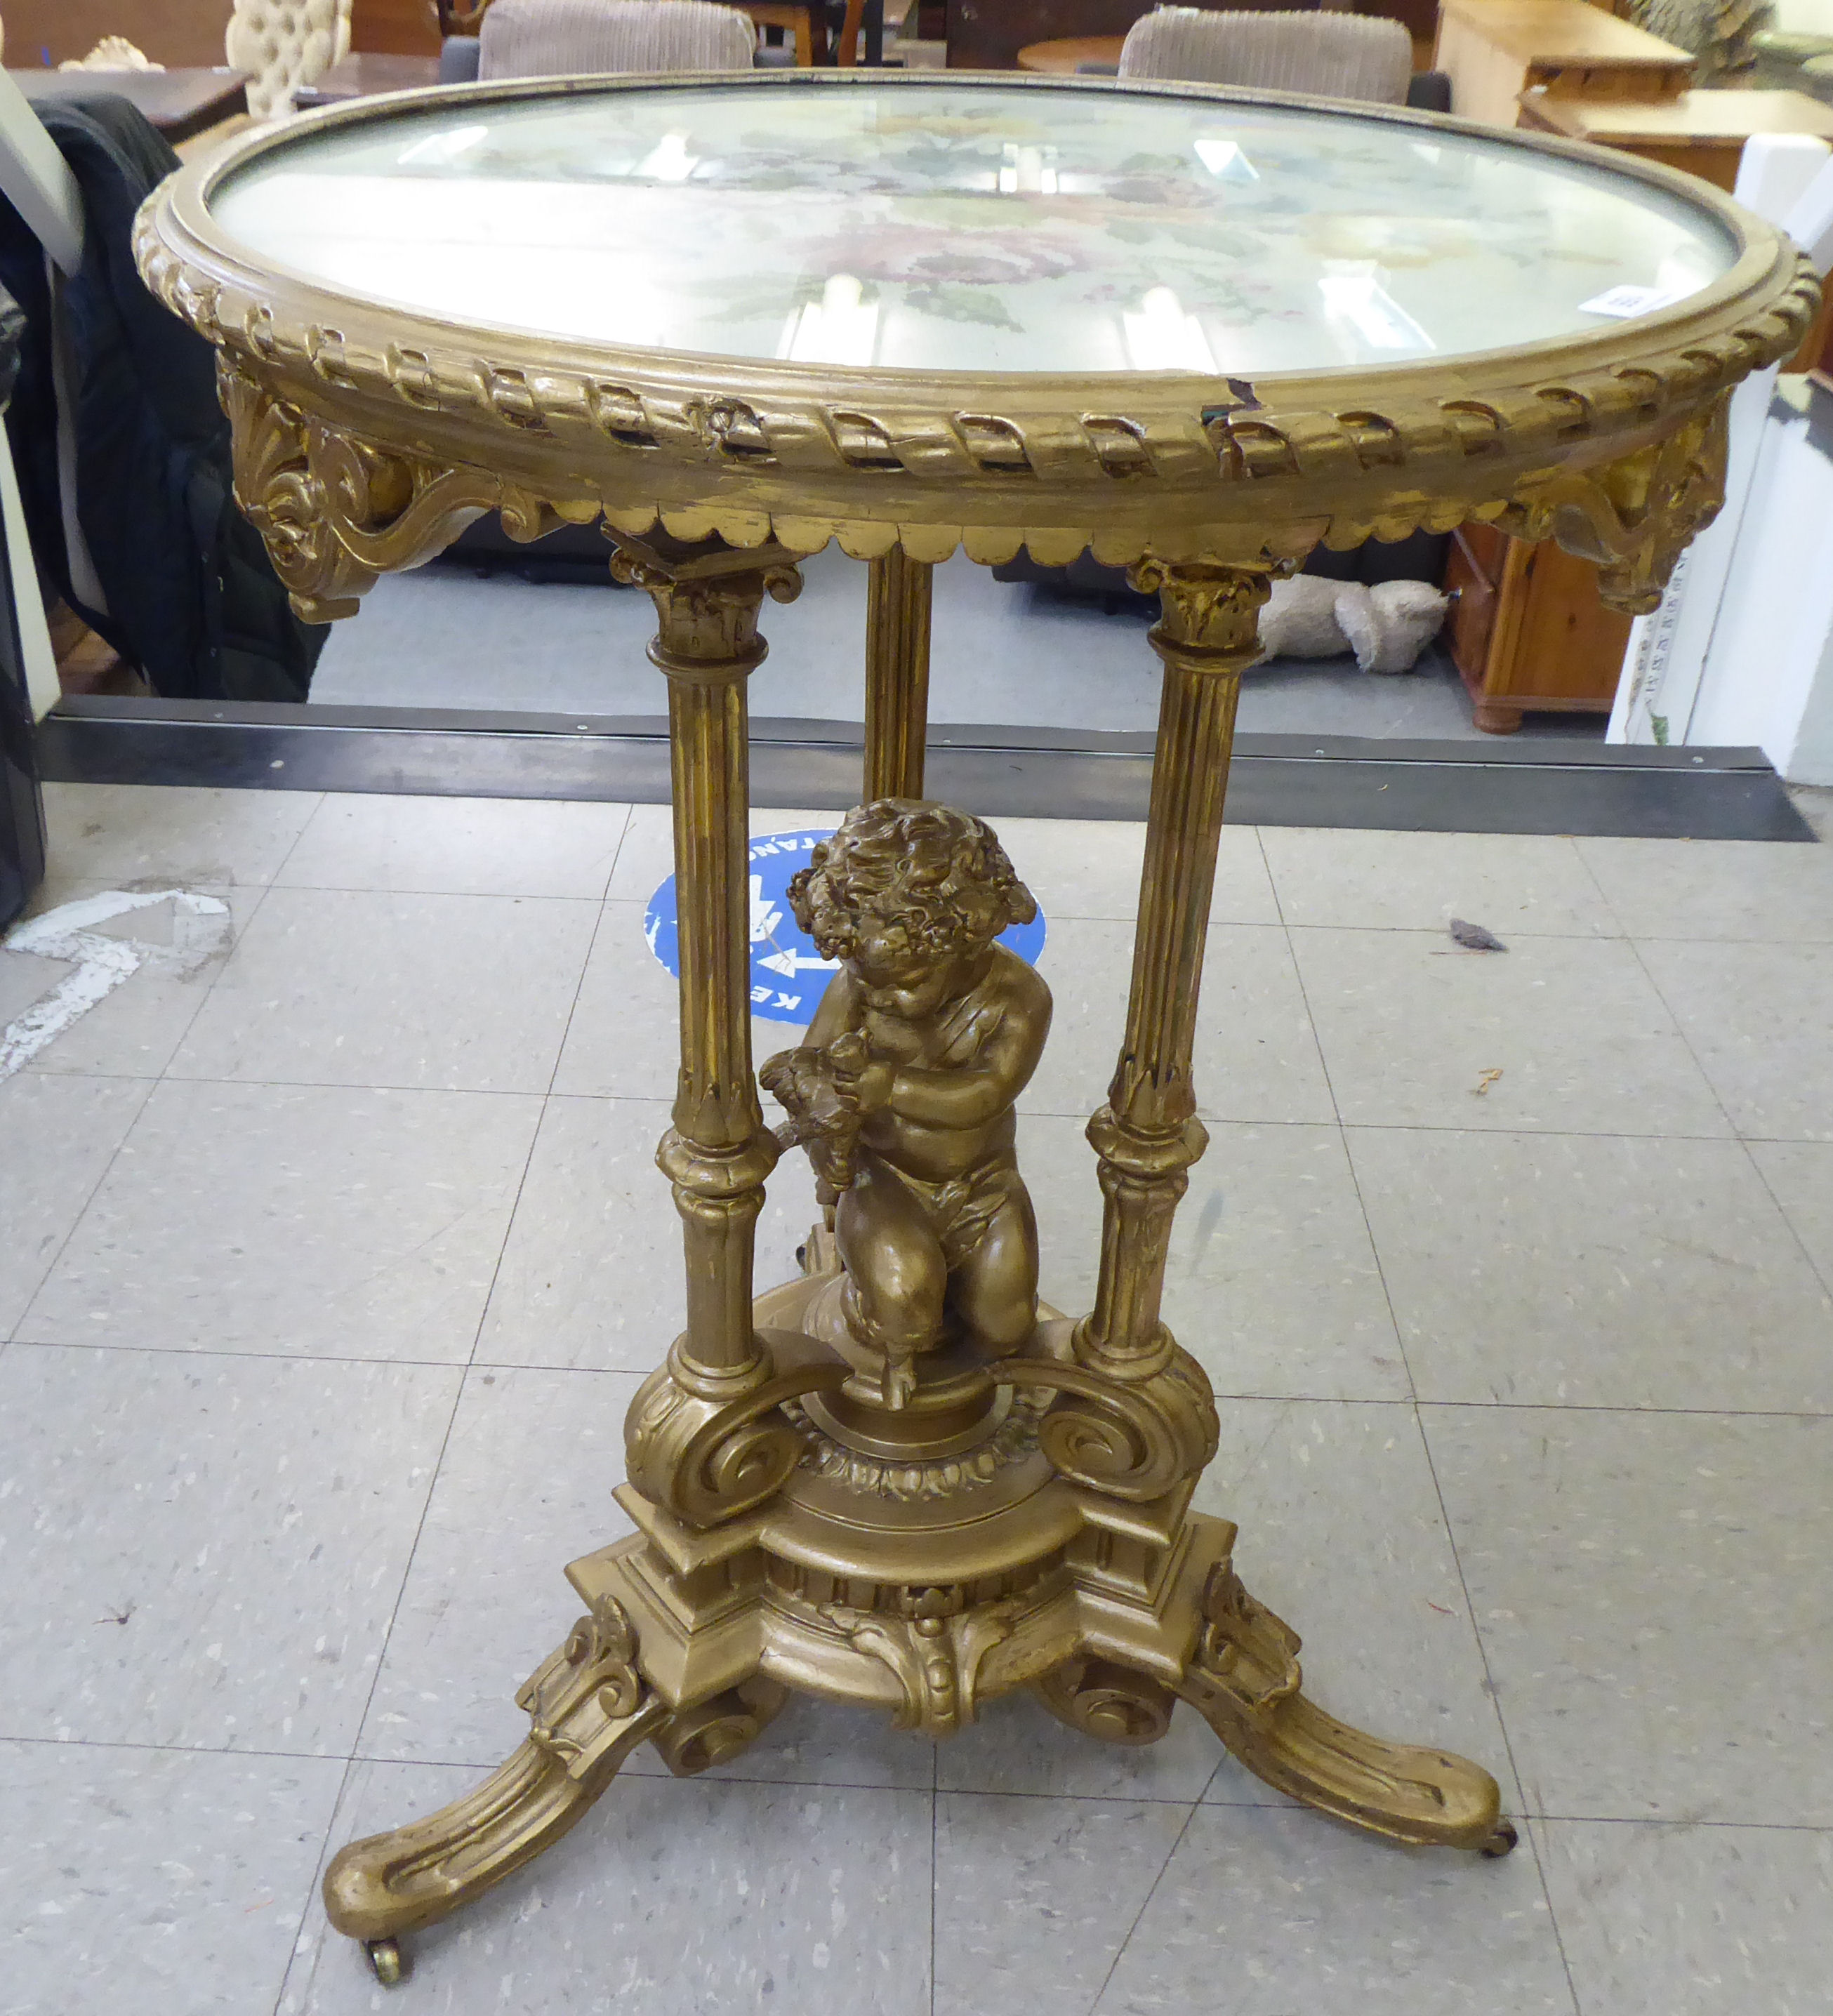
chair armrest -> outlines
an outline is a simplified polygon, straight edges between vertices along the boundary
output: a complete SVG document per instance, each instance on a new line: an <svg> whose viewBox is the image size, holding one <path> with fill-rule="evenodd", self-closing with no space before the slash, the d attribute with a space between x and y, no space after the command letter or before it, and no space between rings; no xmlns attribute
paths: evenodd
<svg viewBox="0 0 1833 2016"><path fill-rule="evenodd" d="M1452 81L1449 73L1435 70L1415 74L1410 80L1404 103L1408 108L1449 114L1452 110Z"/></svg>
<svg viewBox="0 0 1833 2016"><path fill-rule="evenodd" d="M481 43L477 36L450 36L443 39L439 57L438 77L441 84L456 84L477 81Z"/></svg>

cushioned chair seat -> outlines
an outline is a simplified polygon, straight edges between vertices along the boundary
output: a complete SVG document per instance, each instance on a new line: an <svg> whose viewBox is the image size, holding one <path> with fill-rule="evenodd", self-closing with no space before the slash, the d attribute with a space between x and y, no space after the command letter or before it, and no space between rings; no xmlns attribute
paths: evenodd
<svg viewBox="0 0 1833 2016"><path fill-rule="evenodd" d="M1189 7L1165 7L1138 21L1126 36L1119 63L1119 75L1212 83L1399 105L1405 101L1413 69L1411 38L1397 20L1334 12L1217 12Z"/></svg>
<svg viewBox="0 0 1833 2016"><path fill-rule="evenodd" d="M477 74L481 79L576 74L727 71L751 69L756 34L748 16L708 0L495 0L480 27Z"/></svg>

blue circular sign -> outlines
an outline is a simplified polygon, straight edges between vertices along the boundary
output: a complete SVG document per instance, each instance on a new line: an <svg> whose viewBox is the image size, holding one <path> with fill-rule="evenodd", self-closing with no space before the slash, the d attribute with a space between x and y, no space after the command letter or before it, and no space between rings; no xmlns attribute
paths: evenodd
<svg viewBox="0 0 1833 2016"><path fill-rule="evenodd" d="M795 1024L808 1023L837 962L823 958L798 923L787 899L787 884L818 844L832 836L832 827L754 837L749 847L749 898L751 1000L754 1015L765 1020ZM670 974L679 976L676 882L672 874L659 886L646 908L644 934L651 952ZM1034 965L1046 942L1046 923L1041 910L1030 923L1009 927L999 941Z"/></svg>

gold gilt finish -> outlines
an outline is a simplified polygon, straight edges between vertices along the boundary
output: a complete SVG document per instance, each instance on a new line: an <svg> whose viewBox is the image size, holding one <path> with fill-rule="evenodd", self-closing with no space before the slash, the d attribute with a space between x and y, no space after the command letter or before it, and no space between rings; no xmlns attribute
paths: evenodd
<svg viewBox="0 0 1833 2016"><path fill-rule="evenodd" d="M400 1938L477 1897L573 1825L643 1741L686 1775L737 1754L795 1690L884 1709L898 1726L939 1738L1021 1687L1086 1734L1125 1744L1155 1741L1180 1697L1267 1784L1375 1835L1501 1853L1515 1838L1479 1766L1349 1729L1305 1699L1295 1633L1245 1590L1231 1565L1234 1528L1188 1510L1219 1430L1209 1382L1161 1319L1165 1259L1189 1168L1205 1148L1190 1060L1235 707L1270 581L1313 547L1479 519L1593 558L1612 606L1645 610L1721 498L1728 391L1797 344L1816 291L1786 241L1700 184L1621 159L1615 168L1713 211L1742 247L1727 277L1676 308L1585 338L1387 369L1226 382L1187 377L954 379L547 343L436 322L255 268L210 222L211 186L286 137L264 135L166 185L142 214L137 253L149 284L218 347L238 491L302 615L346 616L381 573L420 563L490 509L518 536L602 520L618 574L651 596L669 701L680 943L680 1079L659 1157L682 1219L687 1323L630 1409L621 1506L638 1531L567 1569L585 1615L521 1691L528 1739L483 1786L433 1816L344 1849L324 1885L332 1923L367 1945L379 1978L401 1978ZM997 562L1024 546L1046 562L1091 550L1159 595L1162 697L1129 998L1113 1082L1089 1125L1104 1202L1094 1307L1073 1322L1041 1301L1035 1222L1014 1150L1014 1107L1048 1039L1048 988L995 941L1033 902L984 822L922 798L931 567L956 549ZM749 1047L746 679L765 656L760 610L798 592L797 560L832 538L870 563L863 801L795 881L791 902L837 971L803 1044L767 1061L760 1077L783 1118L768 1125ZM822 1208L800 1280L754 1295L752 1239L767 1180L784 1151L810 1156ZM796 88L920 89L921 78L852 73ZM478 88L480 103L588 88L560 81ZM322 126L389 117L374 103L324 115Z"/></svg>

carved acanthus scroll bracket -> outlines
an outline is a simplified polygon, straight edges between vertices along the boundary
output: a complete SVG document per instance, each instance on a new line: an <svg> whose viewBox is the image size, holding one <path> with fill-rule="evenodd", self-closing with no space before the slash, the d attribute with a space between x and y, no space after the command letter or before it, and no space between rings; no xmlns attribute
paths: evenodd
<svg viewBox="0 0 1833 2016"><path fill-rule="evenodd" d="M1647 614L1656 608L1681 551L1714 519L1723 503L1727 448L1727 398L1717 398L1666 437L1597 469L1561 471L1504 507L1492 522L1513 536L1532 541L1553 538L1564 549L1599 565L1601 596L1607 606L1630 614Z"/></svg>
<svg viewBox="0 0 1833 2016"><path fill-rule="evenodd" d="M1059 1475L1106 1496L1136 1503L1151 1502L1201 1471L1217 1450L1220 1427L1209 1381L1196 1360L1165 1337L1165 1355L1155 1371L1134 1379L1072 1359L1024 1355L1002 1361L994 1370L999 1383L1054 1391L1058 1396L1038 1424L1038 1445Z"/></svg>
<svg viewBox="0 0 1833 2016"><path fill-rule="evenodd" d="M380 574L417 567L445 549L467 525L491 509L499 509L511 537L529 542L567 522L589 522L599 512L596 499L551 503L524 488L476 470L443 466L413 456L378 448L275 396L224 353L218 356L218 393L232 430L236 501L261 535L296 610L306 621L326 622L351 616Z"/></svg>

